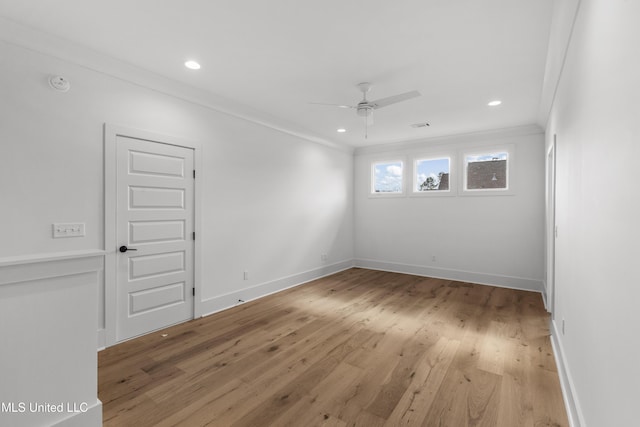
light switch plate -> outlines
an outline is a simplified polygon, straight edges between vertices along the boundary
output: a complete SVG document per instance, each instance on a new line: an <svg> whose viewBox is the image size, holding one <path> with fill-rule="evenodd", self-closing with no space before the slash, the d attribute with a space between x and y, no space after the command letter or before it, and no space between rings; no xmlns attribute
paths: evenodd
<svg viewBox="0 0 640 427"><path fill-rule="evenodd" d="M80 237L85 236L85 223L53 223L53 238L74 237Z"/></svg>

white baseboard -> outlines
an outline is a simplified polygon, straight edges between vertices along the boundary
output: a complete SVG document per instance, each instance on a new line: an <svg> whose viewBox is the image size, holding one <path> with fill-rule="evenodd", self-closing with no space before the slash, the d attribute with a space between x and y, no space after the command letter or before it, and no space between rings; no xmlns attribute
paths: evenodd
<svg viewBox="0 0 640 427"><path fill-rule="evenodd" d="M545 310L549 313L551 313L550 308L548 305L547 293L546 292L547 287L546 285L546 281L543 281L542 284L542 289L541 293L544 305Z"/></svg>
<svg viewBox="0 0 640 427"><path fill-rule="evenodd" d="M368 269L402 273L443 279L460 281L481 284L542 293L543 285L541 280L492 274L471 272L460 270L437 268L425 266L397 263L366 259L355 259L354 266Z"/></svg>
<svg viewBox="0 0 640 427"><path fill-rule="evenodd" d="M98 400L91 406L86 407L77 402L77 406L80 412L75 413L64 419L52 425L52 427L98 427L102 426L102 402Z"/></svg>
<svg viewBox="0 0 640 427"><path fill-rule="evenodd" d="M238 305L238 299L247 302L253 300L297 286L353 267L353 260L349 260L344 261L324 266L318 268L293 275L266 282L234 292L208 299L200 302L200 311L203 317Z"/></svg>
<svg viewBox="0 0 640 427"><path fill-rule="evenodd" d="M551 336L550 337L560 381L568 419L570 427L586 427L580 406L575 391L575 387L570 373L561 341L559 338L560 334L555 321L551 320L550 323Z"/></svg>

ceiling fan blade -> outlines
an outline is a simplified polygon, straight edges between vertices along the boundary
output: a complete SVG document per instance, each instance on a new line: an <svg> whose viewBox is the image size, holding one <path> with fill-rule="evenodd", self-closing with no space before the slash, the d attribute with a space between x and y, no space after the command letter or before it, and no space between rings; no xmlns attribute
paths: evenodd
<svg viewBox="0 0 640 427"><path fill-rule="evenodd" d="M411 99L422 95L416 90L408 92L388 97L369 102L370 105L375 109L387 106L396 103Z"/></svg>
<svg viewBox="0 0 640 427"><path fill-rule="evenodd" d="M354 106L352 106L340 104L320 103L318 102L309 102L309 104L318 105L331 106L335 106L335 107L348 109L349 108L357 108Z"/></svg>

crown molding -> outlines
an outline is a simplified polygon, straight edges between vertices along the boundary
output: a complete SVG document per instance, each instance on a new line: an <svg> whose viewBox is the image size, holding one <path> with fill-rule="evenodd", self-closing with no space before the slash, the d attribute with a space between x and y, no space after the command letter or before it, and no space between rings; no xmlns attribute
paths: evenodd
<svg viewBox="0 0 640 427"><path fill-rule="evenodd" d="M544 134L544 130L537 124L529 124L527 125L465 133L414 140L402 142L383 144L367 147L358 147L355 151L355 155L360 155L398 151L417 149L421 149L425 147L433 147L443 145L453 145L458 143L479 142L494 142L498 139L500 139Z"/></svg>
<svg viewBox="0 0 640 427"><path fill-rule="evenodd" d="M538 123L544 128L546 128L554 105L566 62L581 4L581 0L567 0L569 1L554 2L552 19L542 88L538 114Z"/></svg>

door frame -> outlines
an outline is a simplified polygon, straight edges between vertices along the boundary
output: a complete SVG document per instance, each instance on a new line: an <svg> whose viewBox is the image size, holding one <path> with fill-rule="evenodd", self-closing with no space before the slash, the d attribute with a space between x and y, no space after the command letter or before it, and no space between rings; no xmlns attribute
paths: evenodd
<svg viewBox="0 0 640 427"><path fill-rule="evenodd" d="M546 165L546 186L545 191L546 195L545 212L545 221L546 225L545 230L546 237L545 260L545 271L546 275L545 279L546 287L545 291L547 310L551 315L553 320L555 309L555 251L556 229L556 189L557 135L554 134L550 145L546 153L545 163Z"/></svg>
<svg viewBox="0 0 640 427"><path fill-rule="evenodd" d="M194 183L194 225L196 232L196 238L194 242L193 271L195 294L193 308L193 318L201 317L201 240L198 235L201 228L201 201L202 187L199 183L202 178L202 169L201 165L202 147L199 143L182 138L133 128L105 123L104 128L104 249L105 254L104 271L104 335L100 337L100 331L98 331L98 347L107 347L117 343L117 235L117 200L116 196L117 186L117 138L120 136L193 149L194 159L194 167L197 172L197 178Z"/></svg>

